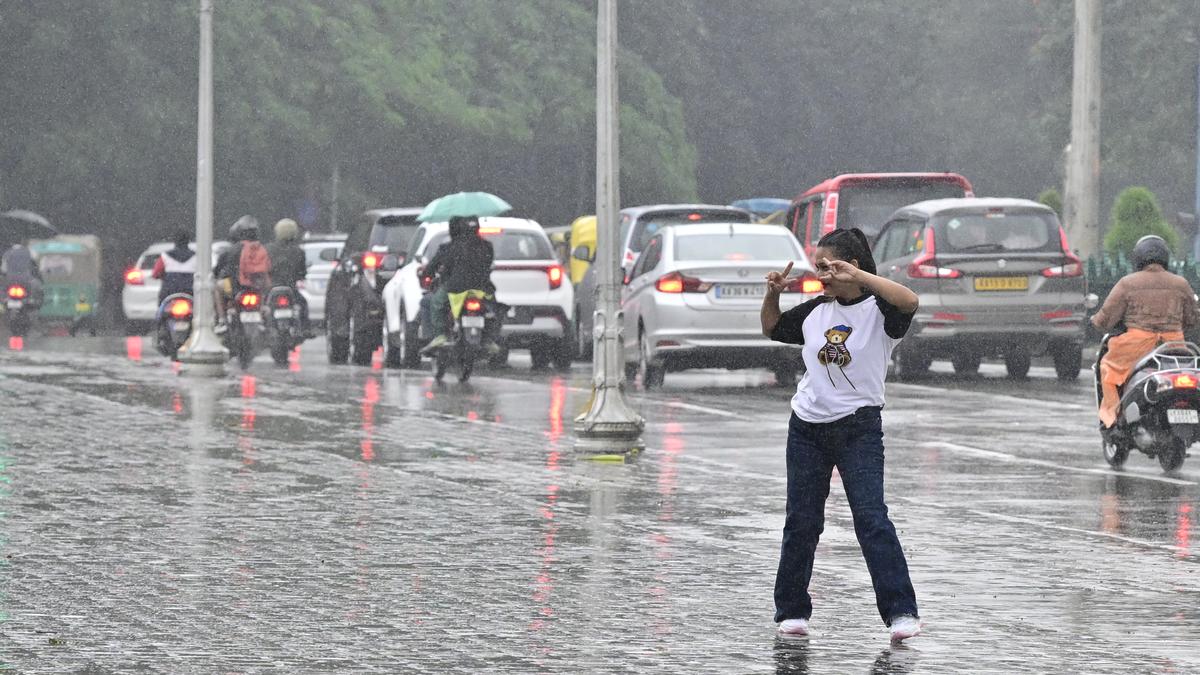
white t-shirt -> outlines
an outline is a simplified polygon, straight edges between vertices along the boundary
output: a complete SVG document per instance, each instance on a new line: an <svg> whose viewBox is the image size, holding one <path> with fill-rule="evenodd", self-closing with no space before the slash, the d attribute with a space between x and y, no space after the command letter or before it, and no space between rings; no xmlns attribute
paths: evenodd
<svg viewBox="0 0 1200 675"><path fill-rule="evenodd" d="M912 318L881 298L869 293L848 302L824 296L813 299L783 313L771 335L774 341L801 345L806 371L791 402L792 409L801 420L812 423L832 422L847 416L863 407L884 405L884 383L893 350L908 331Z"/></svg>

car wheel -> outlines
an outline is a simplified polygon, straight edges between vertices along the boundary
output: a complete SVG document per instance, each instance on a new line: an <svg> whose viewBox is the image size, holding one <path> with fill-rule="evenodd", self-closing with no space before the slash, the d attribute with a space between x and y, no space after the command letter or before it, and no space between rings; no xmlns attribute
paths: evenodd
<svg viewBox="0 0 1200 675"><path fill-rule="evenodd" d="M1157 457L1163 472L1168 474L1176 472L1183 465L1186 455L1186 447L1183 442L1177 439L1171 439L1170 444L1160 450Z"/></svg>
<svg viewBox="0 0 1200 675"><path fill-rule="evenodd" d="M419 321L409 322L405 321L406 313L402 304L400 308L401 326L401 331L399 335L399 352L401 359L401 366L407 368L419 368L421 363L419 335Z"/></svg>
<svg viewBox="0 0 1200 675"><path fill-rule="evenodd" d="M957 375L966 377L978 375L981 363L981 355L977 352L969 351L955 353L951 358L951 362L955 372Z"/></svg>
<svg viewBox="0 0 1200 675"><path fill-rule="evenodd" d="M795 386L799 370L795 365L789 364L782 364L774 367L773 370L776 386L783 387L791 387Z"/></svg>
<svg viewBox="0 0 1200 675"><path fill-rule="evenodd" d="M384 355L383 364L385 368L392 369L398 369L403 367L403 361L401 349L396 344L396 339L390 334L385 334L384 341Z"/></svg>
<svg viewBox="0 0 1200 675"><path fill-rule="evenodd" d="M370 365L375 348L375 341L370 333L366 330L360 329L356 321L351 320L351 328L352 348L351 360L353 364L363 366Z"/></svg>
<svg viewBox="0 0 1200 675"><path fill-rule="evenodd" d="M332 324L327 324L326 329L327 356L330 364L335 365L341 365L346 364L349 356L350 339L346 336L339 336L334 333Z"/></svg>
<svg viewBox="0 0 1200 675"><path fill-rule="evenodd" d="M626 382L632 383L637 378L640 366L640 362L624 362L625 378Z"/></svg>
<svg viewBox="0 0 1200 675"><path fill-rule="evenodd" d="M561 371L568 371L575 357L577 344L574 335L574 331L570 331L567 336L557 341L553 348L552 360L555 368Z"/></svg>
<svg viewBox="0 0 1200 675"><path fill-rule="evenodd" d="M488 357L488 362L491 367L496 368L504 368L508 366L509 350L507 347L501 346L500 350Z"/></svg>
<svg viewBox="0 0 1200 675"><path fill-rule="evenodd" d="M643 389L648 390L662 387L665 381L665 369L662 365L654 363L649 350L649 345L644 333L639 331L639 360L638 367L642 382Z"/></svg>
<svg viewBox="0 0 1200 675"><path fill-rule="evenodd" d="M555 347L554 343L544 343L533 346L530 350L532 365L533 370L542 370L548 367L552 359L552 351Z"/></svg>
<svg viewBox="0 0 1200 675"><path fill-rule="evenodd" d="M586 361L592 360L593 352L593 341L591 332L585 332L583 328L579 306L575 310L574 333L576 345L576 350L579 360Z"/></svg>
<svg viewBox="0 0 1200 675"><path fill-rule="evenodd" d="M1055 349L1053 353L1053 361L1058 380L1062 382L1072 382L1078 379L1082 366L1082 349L1080 345L1068 344Z"/></svg>
<svg viewBox="0 0 1200 675"><path fill-rule="evenodd" d="M898 381L914 381L926 377L933 360L928 356L912 349L902 349L895 352L894 363L894 375Z"/></svg>
<svg viewBox="0 0 1200 675"><path fill-rule="evenodd" d="M1032 358L1029 351L1021 348L1017 348L1008 352L1004 357L1007 372L1010 378L1015 379L1023 379L1027 377L1032 363Z"/></svg>

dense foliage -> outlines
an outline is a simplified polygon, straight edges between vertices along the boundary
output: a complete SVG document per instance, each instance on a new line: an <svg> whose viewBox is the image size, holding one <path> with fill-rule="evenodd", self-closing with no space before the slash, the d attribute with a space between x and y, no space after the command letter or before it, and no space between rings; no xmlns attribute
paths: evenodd
<svg viewBox="0 0 1200 675"><path fill-rule="evenodd" d="M1164 219L1155 195L1145 187L1128 187L1119 194L1113 206L1110 224L1104 242L1105 250L1110 254L1119 254L1130 255L1137 241L1145 236L1153 234L1163 237L1174 251L1179 251L1179 238L1177 233Z"/></svg>

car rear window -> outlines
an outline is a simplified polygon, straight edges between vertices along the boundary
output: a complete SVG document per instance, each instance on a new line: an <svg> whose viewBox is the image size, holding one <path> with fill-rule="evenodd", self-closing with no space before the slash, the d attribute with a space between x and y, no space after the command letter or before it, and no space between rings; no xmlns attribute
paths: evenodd
<svg viewBox="0 0 1200 675"><path fill-rule="evenodd" d="M679 234L675 240L675 259L681 261L747 261L796 259L799 255L798 248L792 236L788 235L733 233L731 234Z"/></svg>
<svg viewBox="0 0 1200 675"><path fill-rule="evenodd" d="M634 252L641 252L652 237L668 225L679 224L726 223L748 223L753 221L750 213L733 209L697 209L693 210L650 212L641 214L635 224L631 247Z"/></svg>
<svg viewBox="0 0 1200 675"><path fill-rule="evenodd" d="M156 263L161 256L160 252L152 254L148 253L143 255L138 264L138 268L145 270L153 269Z"/></svg>
<svg viewBox="0 0 1200 675"><path fill-rule="evenodd" d="M997 211L986 213L941 217L937 231L937 252L957 253L1058 252L1061 248L1061 242L1058 236L1059 225L1050 214L1026 213L1008 213Z"/></svg>
<svg viewBox="0 0 1200 675"><path fill-rule="evenodd" d="M410 244L418 225L415 220L410 223L400 224L399 222L392 224L388 223L389 218L383 218L372 229L369 242L369 248L384 247L391 251L400 251Z"/></svg>
<svg viewBox="0 0 1200 675"><path fill-rule="evenodd" d="M539 261L555 259L549 243L545 236L535 232L517 231L488 232L488 228L482 228L481 235L486 240L492 243L494 250L494 260L499 261ZM428 245L424 254L427 259L433 259L440 247L450 240L448 233L442 233L435 236Z"/></svg>
<svg viewBox="0 0 1200 675"><path fill-rule="evenodd" d="M310 243L303 245L306 260L306 264L310 266L323 263L320 256L323 251L330 250L335 251L333 258L339 258L341 254L342 243L337 242L327 242L323 243Z"/></svg>
<svg viewBox="0 0 1200 675"><path fill-rule="evenodd" d="M930 199L959 198L966 196L964 188L957 184L939 181L914 181L910 180L851 184L842 187L839 193L837 223L839 228L859 227L869 239L875 238L893 213L903 206Z"/></svg>

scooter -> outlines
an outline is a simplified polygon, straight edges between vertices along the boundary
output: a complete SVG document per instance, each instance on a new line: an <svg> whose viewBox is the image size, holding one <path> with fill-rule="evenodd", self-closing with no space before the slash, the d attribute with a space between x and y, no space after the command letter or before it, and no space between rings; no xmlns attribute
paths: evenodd
<svg viewBox="0 0 1200 675"><path fill-rule="evenodd" d="M191 335L193 317L193 299L191 295L186 293L176 293L166 297L160 305L157 314L156 347L161 354L173 360L177 360L178 351Z"/></svg>
<svg viewBox="0 0 1200 675"><path fill-rule="evenodd" d="M1187 448L1200 439L1200 347L1191 342L1169 342L1161 345L1136 364L1120 391L1121 398L1116 422L1112 428L1102 431L1102 449L1105 460L1115 469L1120 469L1134 448L1149 456L1157 458L1164 473L1176 472L1185 461ZM1100 362L1106 352L1110 335L1102 340L1100 354L1094 366L1098 407L1102 398Z"/></svg>
<svg viewBox="0 0 1200 675"><path fill-rule="evenodd" d="M304 342L305 338L301 323L300 302L297 290L287 286L278 286L271 289L268 294L265 315L266 319L265 323L266 339L272 359L279 366L287 365L290 352Z"/></svg>
<svg viewBox="0 0 1200 675"><path fill-rule="evenodd" d="M450 328L448 342L436 350L434 354L435 381L442 382L446 372L453 366L457 366L459 371L459 382L466 383L472 374L475 361L486 356L484 344L485 335L491 323L495 323L496 315L494 304L481 297L482 292L473 291L463 302L457 317L451 315L449 323Z"/></svg>
<svg viewBox="0 0 1200 675"><path fill-rule="evenodd" d="M262 349L265 334L262 307L262 298L258 291L249 289L238 292L226 313L227 327L224 337L225 346L243 369L248 369L258 352Z"/></svg>
<svg viewBox="0 0 1200 675"><path fill-rule="evenodd" d="M29 331L32 325L34 316L37 314L38 306L31 288L27 285L19 282L10 282L7 286L5 304L5 314L7 327L11 335L15 337L24 337Z"/></svg>

